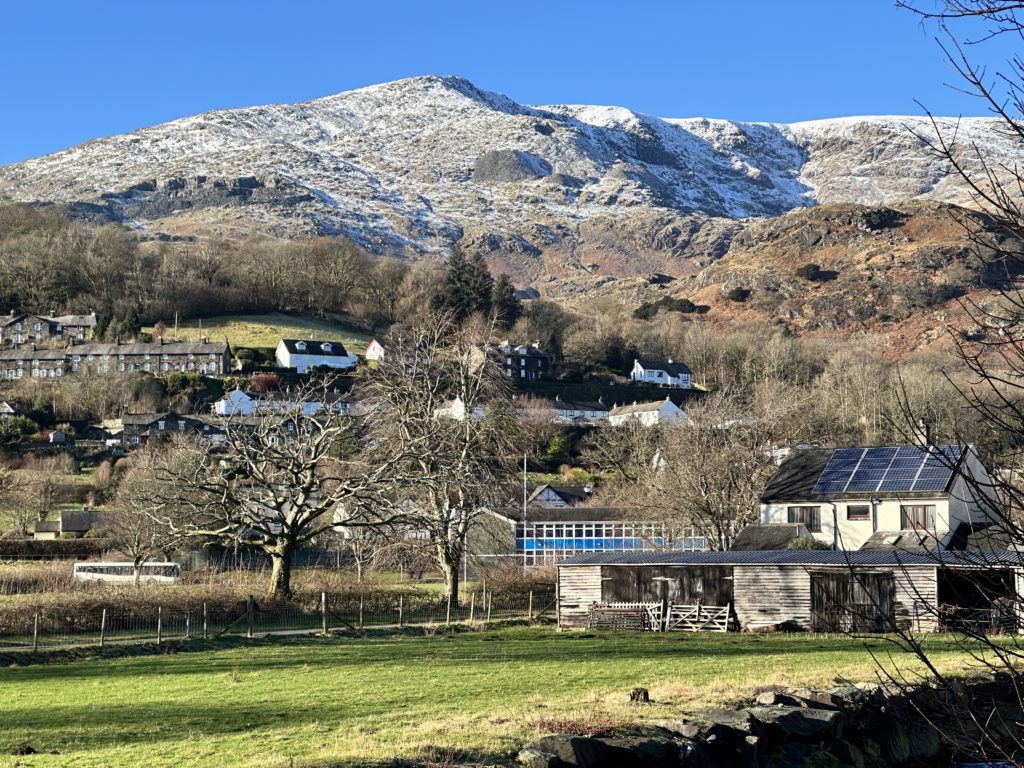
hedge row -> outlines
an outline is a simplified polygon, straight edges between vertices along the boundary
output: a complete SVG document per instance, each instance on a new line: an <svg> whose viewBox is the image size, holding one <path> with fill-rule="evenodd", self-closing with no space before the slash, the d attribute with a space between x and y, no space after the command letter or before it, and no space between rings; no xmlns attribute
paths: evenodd
<svg viewBox="0 0 1024 768"><path fill-rule="evenodd" d="M95 538L83 538L81 539L26 540L8 539L0 539L0 557L13 558L51 557L56 558L80 558L97 556L108 550L111 546L111 542L107 539Z"/></svg>

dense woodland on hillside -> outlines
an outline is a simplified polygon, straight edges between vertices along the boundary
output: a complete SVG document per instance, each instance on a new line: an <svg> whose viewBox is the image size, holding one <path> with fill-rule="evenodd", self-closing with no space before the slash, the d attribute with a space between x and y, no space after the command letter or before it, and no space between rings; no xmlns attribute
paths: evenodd
<svg viewBox="0 0 1024 768"><path fill-rule="evenodd" d="M958 404L955 387L960 380L960 364L952 351L911 355L898 364L884 361L884 339L841 342L826 336L795 337L784 327L734 323L723 329L697 315L679 312L636 313L634 304L603 305L600 313L575 312L543 299L519 303L506 276L491 277L482 259L454 254L446 263L402 261L372 257L345 239L147 242L125 227L113 224L98 226L69 217L59 209L0 205L0 311L98 312L100 338L132 337L144 323L161 321L170 329L174 320L221 313L279 311L333 318L379 333L398 321L408 322L443 307L463 317L473 313L496 313L498 330L521 342L535 341L562 361L562 378L572 381L587 375L623 375L636 357L685 359L702 387L744 394L738 399L752 401L765 386L781 387L804 405L799 409L808 426L793 438L826 442L869 442L895 439L910 429L901 415L908 399L938 437L958 433L996 449L996 437L971 424L971 415ZM170 389L139 381L127 390L113 382L68 380L56 386L25 382L19 384L21 399L49 412L54 420L115 416L126 404L153 409L170 405L189 407L191 399L209 396L199 384L181 382Z"/></svg>

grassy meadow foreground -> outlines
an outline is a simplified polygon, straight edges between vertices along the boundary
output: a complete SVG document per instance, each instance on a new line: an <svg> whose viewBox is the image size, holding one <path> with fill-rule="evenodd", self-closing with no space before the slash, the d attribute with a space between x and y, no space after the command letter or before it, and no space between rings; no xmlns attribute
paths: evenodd
<svg viewBox="0 0 1024 768"><path fill-rule="evenodd" d="M399 757L441 763L452 758L509 763L515 750L540 733L569 729L574 724L624 724L642 718L668 718L683 710L739 702L764 685L831 685L834 679L873 680L876 673L864 640L832 636L797 635L556 633L552 627L513 627L500 630L412 636L287 638L207 645L178 654L98 659L10 667L0 670L4 704L0 709L0 753L7 754L16 744L29 743L39 754L18 758L21 766L348 766L387 765ZM935 657L946 670L965 668L967 661L936 639ZM655 704L638 710L625 703L632 686L648 687ZM894 650L885 639L867 641L882 655ZM900 658L900 665L913 666L909 657Z"/></svg>

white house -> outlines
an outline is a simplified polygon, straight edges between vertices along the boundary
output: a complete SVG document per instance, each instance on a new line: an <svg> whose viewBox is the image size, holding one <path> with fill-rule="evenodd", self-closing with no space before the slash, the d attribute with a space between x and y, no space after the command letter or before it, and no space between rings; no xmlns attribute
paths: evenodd
<svg viewBox="0 0 1024 768"><path fill-rule="evenodd" d="M278 411L290 411L300 406L305 414L312 415L328 409L344 415L352 415L357 405L339 392L329 392L316 400L298 401L287 391L248 393L240 389L236 389L212 405L213 413L220 416L249 415L257 412Z"/></svg>
<svg viewBox="0 0 1024 768"><path fill-rule="evenodd" d="M378 340L373 338L366 348L364 356L367 361L379 362L384 359L385 353L384 347Z"/></svg>
<svg viewBox="0 0 1024 768"><path fill-rule="evenodd" d="M442 407L435 409L434 414L435 419L444 417L453 419L457 421L464 421L468 415L467 406L460 396L456 396L456 398L448 402ZM472 417L474 421L481 421L485 415L483 408L477 406L472 409Z"/></svg>
<svg viewBox="0 0 1024 768"><path fill-rule="evenodd" d="M354 355L349 354L340 341L322 341L281 339L276 350L276 360L279 367L296 369L298 373L306 373L310 368L321 367L344 370L355 368L359 359Z"/></svg>
<svg viewBox="0 0 1024 768"><path fill-rule="evenodd" d="M17 413L16 409L6 401L0 401L0 419L16 417Z"/></svg>
<svg viewBox="0 0 1024 768"><path fill-rule="evenodd" d="M666 396L665 400L618 406L612 408L608 416L608 422L613 426L619 426L632 421L637 421L646 426L677 423L685 425L689 423L689 417Z"/></svg>
<svg viewBox="0 0 1024 768"><path fill-rule="evenodd" d="M640 383L655 384L687 389L693 387L692 372L685 364L670 359L666 361L655 361L635 359L633 368L630 374L632 380Z"/></svg>
<svg viewBox="0 0 1024 768"><path fill-rule="evenodd" d="M973 446L905 446L832 449L810 448L794 450L780 466L760 499L762 524L802 524L815 539L841 550L880 549L940 550L957 547L957 540L992 522L988 513L993 510L992 483Z"/></svg>

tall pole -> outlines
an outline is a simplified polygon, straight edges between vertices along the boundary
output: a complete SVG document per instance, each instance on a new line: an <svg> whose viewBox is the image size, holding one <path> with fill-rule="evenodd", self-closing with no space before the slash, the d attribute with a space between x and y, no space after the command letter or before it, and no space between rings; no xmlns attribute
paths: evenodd
<svg viewBox="0 0 1024 768"><path fill-rule="evenodd" d="M527 454L524 452L523 463L523 524L522 535L523 565L525 570L527 563L527 549L526 545L527 529L527 501L528 497L527 490Z"/></svg>

